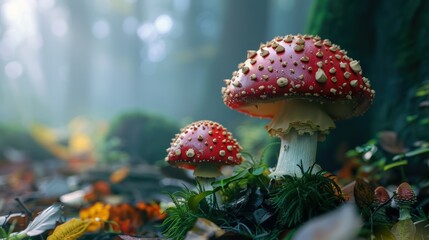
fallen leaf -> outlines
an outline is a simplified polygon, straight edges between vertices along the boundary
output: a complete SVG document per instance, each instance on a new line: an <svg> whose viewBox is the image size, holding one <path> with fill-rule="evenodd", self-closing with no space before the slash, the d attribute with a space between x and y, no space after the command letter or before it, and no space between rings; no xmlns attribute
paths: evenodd
<svg viewBox="0 0 429 240"><path fill-rule="evenodd" d="M185 238L185 240L207 240L211 238L212 237L218 237L224 234L225 232L218 226L214 223L204 218L198 218L193 227L187 234Z"/></svg>
<svg viewBox="0 0 429 240"><path fill-rule="evenodd" d="M416 228L412 220L411 219L407 219L405 220L401 220L394 224L391 230L392 234L394 235L396 240L407 240L414 239L414 237L416 233Z"/></svg>
<svg viewBox="0 0 429 240"><path fill-rule="evenodd" d="M113 172L110 176L110 180L111 182L116 184L122 181L128 176L129 172L129 167L127 166L123 166L125 167L122 167Z"/></svg>
<svg viewBox="0 0 429 240"><path fill-rule="evenodd" d="M382 149L392 154L398 154L407 152L408 150L404 145L403 143L398 137L397 133L393 131L383 131L378 134L379 142L380 145Z"/></svg>
<svg viewBox="0 0 429 240"><path fill-rule="evenodd" d="M346 204L341 207L333 211L315 218L309 221L297 230L292 239L295 240L305 240L309 239L326 240L342 240L355 239L361 227L362 221L357 212L353 204Z"/></svg>
<svg viewBox="0 0 429 240"><path fill-rule="evenodd" d="M360 178L357 178L356 181L354 188L354 195L355 201L357 205L360 209L364 209L369 208L374 201L375 197L374 189L371 186L371 185L364 180Z"/></svg>

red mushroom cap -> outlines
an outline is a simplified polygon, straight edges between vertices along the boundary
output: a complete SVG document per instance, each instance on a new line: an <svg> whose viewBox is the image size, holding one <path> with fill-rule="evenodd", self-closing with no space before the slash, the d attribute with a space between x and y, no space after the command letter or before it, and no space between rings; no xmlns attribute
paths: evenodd
<svg viewBox="0 0 429 240"><path fill-rule="evenodd" d="M278 110L279 105L273 103L288 99L305 99L322 103L322 108L334 119L344 119L363 114L369 107L373 99L375 92L372 90L368 79L362 76L362 71L359 62L348 57L346 51L340 49L338 45L333 44L328 40L322 40L319 36L301 35L288 35L284 37L276 37L271 41L261 45L258 51L248 51L247 60L238 66L239 70L234 72L231 79L225 80L227 86L222 88L223 100L228 107L255 117L272 118Z"/></svg>
<svg viewBox="0 0 429 240"><path fill-rule="evenodd" d="M387 191L384 187L380 186L374 190L374 195L375 193L376 200L379 205L386 203L388 200L389 202L390 197Z"/></svg>
<svg viewBox="0 0 429 240"><path fill-rule="evenodd" d="M416 201L416 197L414 192L411 187L407 182L403 182L398 186L396 190L396 194L394 198L400 207L403 206L409 206L415 203Z"/></svg>
<svg viewBox="0 0 429 240"><path fill-rule="evenodd" d="M181 130L181 133L176 135L171 144L171 147L167 149L168 154L166 160L169 164L177 167L194 170L199 166L204 164L214 166L219 169L221 166L228 165L238 165L244 160L240 153L241 147L237 141L233 138L231 133L219 123L207 120L193 122Z"/></svg>

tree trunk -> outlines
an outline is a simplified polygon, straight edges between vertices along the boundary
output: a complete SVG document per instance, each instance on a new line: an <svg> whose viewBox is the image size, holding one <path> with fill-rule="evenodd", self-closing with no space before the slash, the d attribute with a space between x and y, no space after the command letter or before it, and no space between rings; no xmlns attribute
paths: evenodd
<svg viewBox="0 0 429 240"><path fill-rule="evenodd" d="M86 1L68 1L67 4L70 12L69 29L69 61L69 71L67 89L65 103L64 114L67 120L78 115L82 115L88 113L90 101L90 68L92 64L91 57L92 34L91 29L92 23L89 18L88 7Z"/></svg>
<svg viewBox="0 0 429 240"><path fill-rule="evenodd" d="M346 141L350 147L359 144L374 136L377 131L386 129L398 131L402 131L402 135L411 138L410 128L406 128L407 123L404 118L417 107L412 105L416 90L423 80L429 79L429 68L425 67L429 65L429 54L426 50L429 46L429 1L418 1L382 0L378 1L366 0L334 1L320 0L314 2L312 13L308 28L308 33L318 34L323 38L328 38L348 51L350 57L361 61L364 76L369 78L376 93L375 101L369 112L362 118L341 122L331 136L333 135L341 141Z"/></svg>
<svg viewBox="0 0 429 240"><path fill-rule="evenodd" d="M226 108L222 100L221 92L221 88L225 85L223 80L231 77L233 71L237 70L237 65L246 59L247 50L258 48L260 43L270 40L267 36L268 2L264 1L258 1L251 4L246 0L224 1L224 15L219 43L214 60L209 71L206 87L204 91L203 97L199 103L200 105L195 115L199 118L209 119L221 122L226 128L234 126L242 119L246 116Z"/></svg>

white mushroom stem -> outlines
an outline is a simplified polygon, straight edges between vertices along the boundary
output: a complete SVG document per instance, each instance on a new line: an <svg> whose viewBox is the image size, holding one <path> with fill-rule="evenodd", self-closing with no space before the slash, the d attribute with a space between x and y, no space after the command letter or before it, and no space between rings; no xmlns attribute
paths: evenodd
<svg viewBox="0 0 429 240"><path fill-rule="evenodd" d="M215 178L210 178L200 177L196 177L196 179L203 189L205 191L209 191L213 190L213 188L211 184L217 179Z"/></svg>
<svg viewBox="0 0 429 240"><path fill-rule="evenodd" d="M206 177L196 176L196 179L202 188L203 191L212 191L214 190L212 184L216 179L216 177ZM216 203L218 207L222 207L223 206L222 199L220 192L215 192L215 193L210 195L206 197L207 202L212 205Z"/></svg>
<svg viewBox="0 0 429 240"><path fill-rule="evenodd" d="M272 120L267 126L267 131L273 136L278 136L281 140L281 146L276 169L271 175L273 177L280 177L284 175L302 176L302 172L299 166L302 166L304 173L315 164L317 145L319 134L323 135L328 133L330 129L336 128L332 118L320 107L320 104L304 100L288 100L283 103ZM315 165L312 172L314 173L321 170L319 166Z"/></svg>
<svg viewBox="0 0 429 240"><path fill-rule="evenodd" d="M300 166L302 166L303 171L306 171L315 164L316 159L317 143L317 134L305 134L299 135L296 130L293 129L288 132L290 133L280 137L281 141L280 153L275 171L270 175L273 177L280 177L284 175L295 175L299 177L303 175ZM314 165L313 172L316 172L322 169L318 165Z"/></svg>

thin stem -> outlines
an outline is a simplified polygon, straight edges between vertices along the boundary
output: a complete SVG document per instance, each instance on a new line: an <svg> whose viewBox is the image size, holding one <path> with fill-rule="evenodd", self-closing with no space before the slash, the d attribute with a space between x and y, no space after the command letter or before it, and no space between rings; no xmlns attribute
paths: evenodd
<svg viewBox="0 0 429 240"><path fill-rule="evenodd" d="M412 209L408 206L400 206L399 210L400 212L399 216L399 220L404 220L411 219L410 209Z"/></svg>
<svg viewBox="0 0 429 240"><path fill-rule="evenodd" d="M17 201L18 205L25 211L31 221L32 219L32 213L19 198L15 198L15 201Z"/></svg>

